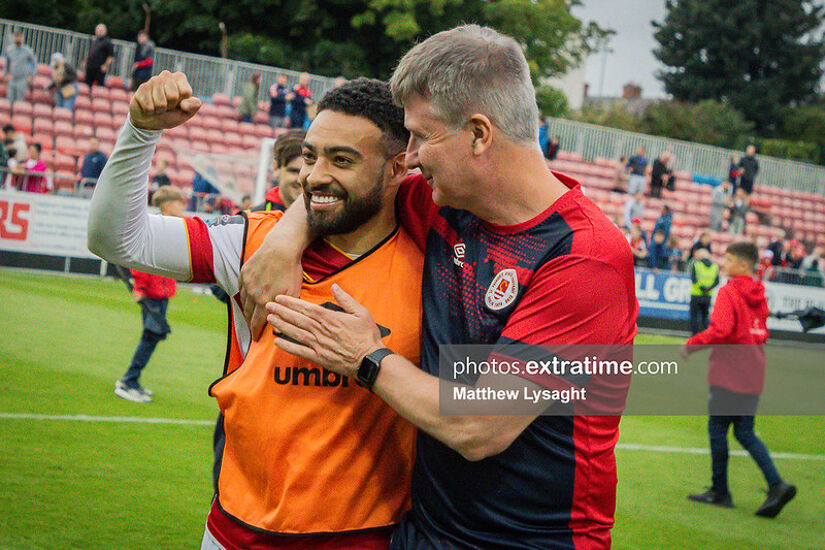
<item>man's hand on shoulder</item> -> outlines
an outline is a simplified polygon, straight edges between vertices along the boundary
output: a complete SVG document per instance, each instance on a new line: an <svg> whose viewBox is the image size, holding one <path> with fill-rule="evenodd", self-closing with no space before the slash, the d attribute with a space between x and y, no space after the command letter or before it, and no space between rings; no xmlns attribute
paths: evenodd
<svg viewBox="0 0 825 550"><path fill-rule="evenodd" d="M173 128L186 122L196 114L201 105L201 100L193 96L192 89L185 75L179 72L162 71L159 75L155 76L140 86L132 98L129 107L129 115L132 125L136 128L148 130L161 130Z"/></svg>

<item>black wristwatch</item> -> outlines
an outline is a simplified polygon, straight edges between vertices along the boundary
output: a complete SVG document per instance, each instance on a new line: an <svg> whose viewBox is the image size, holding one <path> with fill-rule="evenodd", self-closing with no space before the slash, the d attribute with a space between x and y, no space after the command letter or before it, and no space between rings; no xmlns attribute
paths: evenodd
<svg viewBox="0 0 825 550"><path fill-rule="evenodd" d="M380 348L364 357L356 373L356 383L361 386L371 390L380 370L380 364L384 357L395 353L387 348Z"/></svg>

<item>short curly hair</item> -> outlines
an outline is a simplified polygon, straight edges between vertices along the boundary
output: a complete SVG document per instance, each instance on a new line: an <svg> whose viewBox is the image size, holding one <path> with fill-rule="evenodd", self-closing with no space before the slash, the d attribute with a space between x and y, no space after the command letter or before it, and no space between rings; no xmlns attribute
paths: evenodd
<svg viewBox="0 0 825 550"><path fill-rule="evenodd" d="M394 103L388 83L380 80L361 77L345 83L328 91L323 97L318 105L318 113L328 110L354 116L364 117L376 125L384 134L384 148L388 156L393 156L405 150L409 137L409 132L404 126L404 109Z"/></svg>

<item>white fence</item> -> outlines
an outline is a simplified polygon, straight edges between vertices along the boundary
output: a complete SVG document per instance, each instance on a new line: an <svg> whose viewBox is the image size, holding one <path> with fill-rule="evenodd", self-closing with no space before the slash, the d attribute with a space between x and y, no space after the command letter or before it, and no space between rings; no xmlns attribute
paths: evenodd
<svg viewBox="0 0 825 550"><path fill-rule="evenodd" d="M182 71L187 74L195 94L206 99L216 93L222 93L232 96L241 95L243 87L253 72L261 72L261 101L278 74L287 74L290 86L298 83L299 72L267 66L183 52L156 47L153 68L155 75L163 70ZM32 48L40 63L48 63L53 52L62 52L72 66L79 67L87 56L94 36L90 35L32 24L0 19L0 52L12 39L12 30L19 28L24 32L24 42ZM109 75L129 80L136 42L113 40L114 59ZM333 79L311 74L310 85L315 97L320 97L333 86Z"/></svg>
<svg viewBox="0 0 825 550"><path fill-rule="evenodd" d="M676 170L723 179L727 177L731 155L743 156L742 152L716 147L615 129L570 120L550 118L548 136L559 136L562 150L578 153L586 160L593 160L598 157L618 160L622 155L631 156L643 145L649 158L654 158L664 151L672 151ZM767 185L791 189L825 194L825 167L758 155L760 169L756 181L757 185Z"/></svg>

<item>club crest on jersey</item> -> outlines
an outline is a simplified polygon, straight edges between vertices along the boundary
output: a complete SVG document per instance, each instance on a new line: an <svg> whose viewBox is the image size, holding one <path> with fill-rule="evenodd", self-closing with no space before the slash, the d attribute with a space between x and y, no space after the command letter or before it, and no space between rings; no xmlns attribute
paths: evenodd
<svg viewBox="0 0 825 550"><path fill-rule="evenodd" d="M464 263L463 261L465 256L465 243L458 243L454 245L454 252L453 261L455 265L459 267L463 267Z"/></svg>
<svg viewBox="0 0 825 550"><path fill-rule="evenodd" d="M508 268L497 273L489 287L485 296L485 303L488 308L492 310L501 310L514 302L518 293L518 280L516 271L512 268Z"/></svg>

